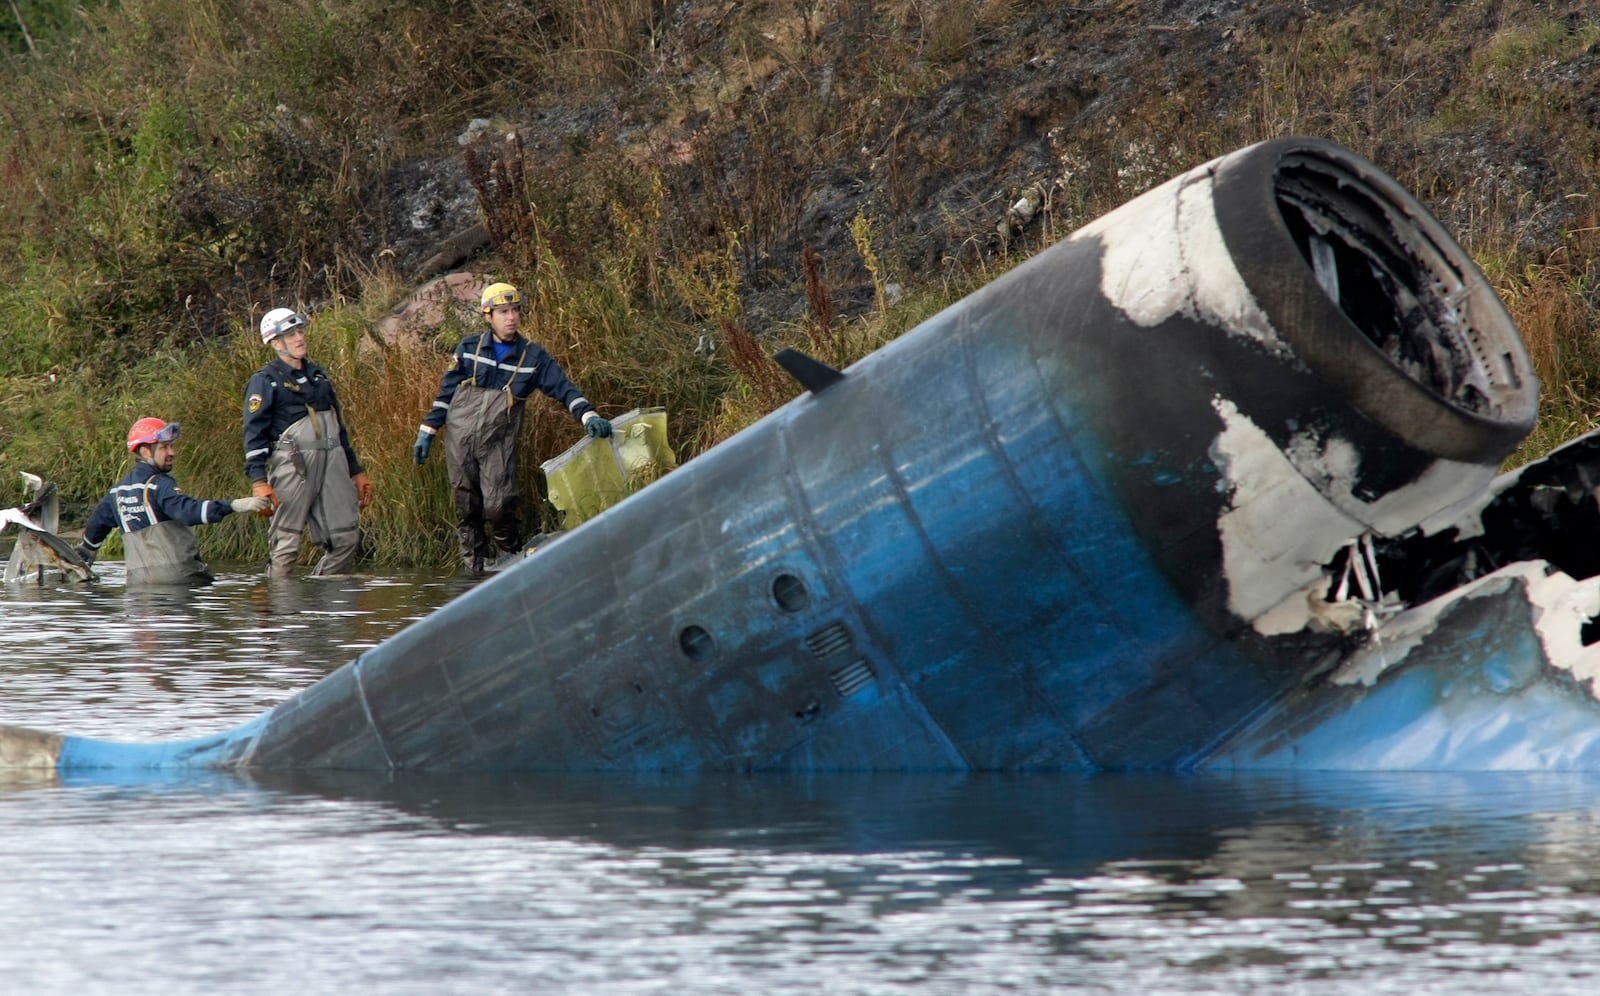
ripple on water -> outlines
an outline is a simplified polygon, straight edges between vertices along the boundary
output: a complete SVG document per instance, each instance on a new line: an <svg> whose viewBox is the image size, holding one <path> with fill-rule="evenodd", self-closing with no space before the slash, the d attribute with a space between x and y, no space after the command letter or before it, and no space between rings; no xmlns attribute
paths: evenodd
<svg viewBox="0 0 1600 996"><path fill-rule="evenodd" d="M349 578L331 581L268 580L253 571L218 571L217 582L201 589L126 589L120 563L97 565L104 578L101 584L45 586L18 584L0 588L0 676L7 689L0 722L89 736L131 739L186 737L232 727L279 703L466 589L460 582L423 575Z"/></svg>
<svg viewBox="0 0 1600 996"><path fill-rule="evenodd" d="M1589 993L1600 906L1598 780L1581 776L788 776L510 777L335 773L258 776L89 772L58 783L0 786L0 989L49 993L488 992L903 993L1046 992ZM424 576L270 583L242 570L197 593L150 595L119 588L0 591L0 722L130 740L186 736L244 722L465 589Z"/></svg>

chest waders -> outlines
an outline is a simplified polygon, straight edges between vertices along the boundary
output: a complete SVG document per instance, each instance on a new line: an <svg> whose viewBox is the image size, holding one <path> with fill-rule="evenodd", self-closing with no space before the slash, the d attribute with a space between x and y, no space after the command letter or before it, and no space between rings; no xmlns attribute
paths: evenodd
<svg viewBox="0 0 1600 996"><path fill-rule="evenodd" d="M215 580L206 564L200 559L198 545L190 527L183 523L171 520L163 520L141 529L123 534L128 584L205 584Z"/></svg>
<svg viewBox="0 0 1600 996"><path fill-rule="evenodd" d="M299 557L302 532L309 524L312 542L326 551L313 570L312 575L346 574L353 564L359 548L359 511L356 491L339 438L339 424L334 411L312 411L283 431L268 459L268 479L281 504L270 519L268 576L288 576Z"/></svg>
<svg viewBox="0 0 1600 996"><path fill-rule="evenodd" d="M518 440L523 418L524 403L514 398L509 389L491 390L469 382L462 384L455 390L446 424L445 443L447 467L458 521L458 536L463 564L468 570L481 571L497 550L502 554L520 551L522 541L518 484ZM492 531L492 545L486 529Z"/></svg>

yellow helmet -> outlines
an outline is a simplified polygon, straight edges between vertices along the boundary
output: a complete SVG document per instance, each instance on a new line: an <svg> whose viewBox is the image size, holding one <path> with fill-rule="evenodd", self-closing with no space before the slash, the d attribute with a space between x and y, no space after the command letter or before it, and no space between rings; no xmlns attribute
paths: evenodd
<svg viewBox="0 0 1600 996"><path fill-rule="evenodd" d="M483 290L481 298L481 305L483 312L487 315L494 307L511 306L520 306L522 297L517 288L509 283L497 282L489 285Z"/></svg>

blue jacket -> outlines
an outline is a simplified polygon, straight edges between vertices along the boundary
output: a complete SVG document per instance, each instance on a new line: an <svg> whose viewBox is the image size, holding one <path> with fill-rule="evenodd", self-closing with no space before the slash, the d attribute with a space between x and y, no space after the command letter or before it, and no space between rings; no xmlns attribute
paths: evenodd
<svg viewBox="0 0 1600 996"><path fill-rule="evenodd" d="M442 378L439 392L422 425L436 431L445 425L452 398L461 383L469 382L488 390L501 390L509 387L512 403L519 405L526 401L536 389L562 403L573 417L581 422L584 414L595 409L545 349L518 334L511 343L511 349L504 360L496 360L492 331L487 330L467 337L455 348L453 362Z"/></svg>
<svg viewBox="0 0 1600 996"><path fill-rule="evenodd" d="M190 526L215 523L233 512L228 501L200 500L185 495L171 476L141 460L101 499L91 516L84 532L84 541L91 549L98 550L111 531L119 528L125 533L136 532L162 521L173 520Z"/></svg>
<svg viewBox="0 0 1600 996"><path fill-rule="evenodd" d="M333 410L338 414L340 443L345 455L351 477L363 471L350 442L341 407L328 376L321 368L307 360L303 368L298 370L276 358L251 377L246 388L243 427L246 473L251 481L265 481L268 476L266 467L268 455L284 430L305 416L308 409L320 411Z"/></svg>

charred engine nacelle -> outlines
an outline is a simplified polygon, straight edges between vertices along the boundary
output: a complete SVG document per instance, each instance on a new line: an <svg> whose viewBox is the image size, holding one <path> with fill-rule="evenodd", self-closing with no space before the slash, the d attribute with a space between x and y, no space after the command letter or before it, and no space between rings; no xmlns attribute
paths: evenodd
<svg viewBox="0 0 1600 996"><path fill-rule="evenodd" d="M1110 473L1167 572L1217 626L1243 621L1265 636L1316 626L1330 560L1364 534L1394 537L1446 506L1482 491L1536 420L1538 382L1512 320L1469 257L1412 197L1370 163L1328 142L1291 138L1247 148L1178 177L1085 228L1072 238L1101 246L1100 288L1109 324L1084 337L1085 365L1096 371L1094 419L1113 446Z"/></svg>

